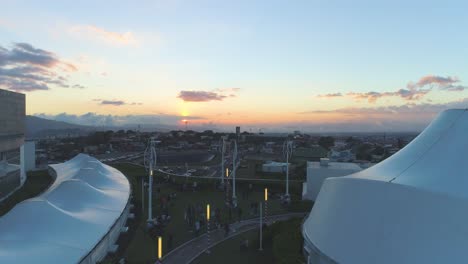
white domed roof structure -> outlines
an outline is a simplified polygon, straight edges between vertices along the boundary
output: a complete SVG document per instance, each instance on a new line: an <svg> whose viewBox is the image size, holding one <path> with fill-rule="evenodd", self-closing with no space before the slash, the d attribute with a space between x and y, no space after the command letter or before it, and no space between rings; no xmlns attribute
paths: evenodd
<svg viewBox="0 0 468 264"><path fill-rule="evenodd" d="M74 158L62 164L51 165L50 171L56 177L54 183L43 193L37 197L26 200L18 204L4 216L0 217L0 263L70 263L91 264L102 260L112 248L118 237L121 229L125 224L129 213L131 188L127 178L119 171L107 165L101 163L94 158L80 153Z"/></svg>
<svg viewBox="0 0 468 264"><path fill-rule="evenodd" d="M313 209L302 227L305 241L305 250L309 252L309 263L357 263L361 264L388 263L468 263L468 158L466 154L468 149L468 110L457 109L444 111L415 139L399 152L382 162L370 168L346 177L327 179L321 189Z"/></svg>

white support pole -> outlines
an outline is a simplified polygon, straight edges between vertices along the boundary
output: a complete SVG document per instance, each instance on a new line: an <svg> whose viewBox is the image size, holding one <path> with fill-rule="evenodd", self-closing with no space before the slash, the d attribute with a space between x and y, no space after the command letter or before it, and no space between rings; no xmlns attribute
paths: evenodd
<svg viewBox="0 0 468 264"><path fill-rule="evenodd" d="M224 185L224 176L225 178L224 172L225 168L224 167L224 159L225 145L225 141L224 137L222 137L221 148L221 184Z"/></svg>
<svg viewBox="0 0 468 264"><path fill-rule="evenodd" d="M153 176L153 163L150 159L150 166L149 177L148 194L148 221L152 221L152 194Z"/></svg>
<svg viewBox="0 0 468 264"><path fill-rule="evenodd" d="M260 201L259 205L260 217L259 216L260 232L260 243L259 250L262 251L263 249L263 225L262 208L262 204Z"/></svg>
<svg viewBox="0 0 468 264"><path fill-rule="evenodd" d="M232 173L231 173L233 176L233 191L232 196L233 202L236 208L237 204L236 199L237 201L236 192L236 172L237 154L237 141L234 141L233 159L232 162L233 162L233 166Z"/></svg>
<svg viewBox="0 0 468 264"><path fill-rule="evenodd" d="M289 196L289 152L287 152L286 165L286 196Z"/></svg>
<svg viewBox="0 0 468 264"><path fill-rule="evenodd" d="M148 177L148 217L147 221L150 222L153 220L152 213L152 194L154 171L156 164L157 159L155 146L156 142L155 142L154 138L151 138L147 149L145 152L145 158L147 162L149 174Z"/></svg>
<svg viewBox="0 0 468 264"><path fill-rule="evenodd" d="M293 148L293 142L289 140L286 140L285 144L284 142L283 150L286 160L286 188L285 197L288 202L290 197L289 190L289 159L292 154Z"/></svg>
<svg viewBox="0 0 468 264"><path fill-rule="evenodd" d="M144 204L145 199L144 182L144 177L142 177L142 182L141 186L142 190L141 188L142 195L141 200L142 198L142 214L144 214L145 205Z"/></svg>

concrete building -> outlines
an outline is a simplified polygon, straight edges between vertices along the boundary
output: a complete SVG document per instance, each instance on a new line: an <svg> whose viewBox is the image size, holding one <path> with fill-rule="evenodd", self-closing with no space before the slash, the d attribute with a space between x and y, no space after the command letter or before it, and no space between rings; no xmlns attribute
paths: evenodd
<svg viewBox="0 0 468 264"><path fill-rule="evenodd" d="M305 200L310 200L315 201L318 195L323 183L327 178L336 177L340 177L349 175L362 170L362 169L359 165L355 163L343 162L331 162L326 158L322 158L320 162L307 162L307 181L303 183L303 189L302 198Z"/></svg>
<svg viewBox="0 0 468 264"><path fill-rule="evenodd" d="M25 135L25 95L5 90L0 89L0 124L1 122L0 131L0 154L3 160L5 157L5 152L20 148L19 147L23 144Z"/></svg>
<svg viewBox="0 0 468 264"><path fill-rule="evenodd" d="M308 263L390 264L397 263L409 264L418 263L468 263L468 210L468 165L466 152L468 145L468 109L457 109L444 111L414 140L394 155L368 169L343 177L326 179L322 187L311 212L303 225L304 249Z"/></svg>
<svg viewBox="0 0 468 264"><path fill-rule="evenodd" d="M16 159L17 153L24 142L25 134L25 95L5 90L0 89L0 201L20 187L25 180L25 171L21 171L20 166L15 164L10 164L9 159L11 158Z"/></svg>
<svg viewBox="0 0 468 264"><path fill-rule="evenodd" d="M262 172L273 173L284 173L286 172L287 164L288 163L282 162L268 161L262 165Z"/></svg>
<svg viewBox="0 0 468 264"><path fill-rule="evenodd" d="M349 149L345 150L331 150L329 154L329 157L331 161L344 162L350 162L356 160L356 155Z"/></svg>
<svg viewBox="0 0 468 264"><path fill-rule="evenodd" d="M36 167L36 157L35 152L36 150L34 141L25 141L25 142L21 147L20 151L21 163L22 171L27 172L34 170Z"/></svg>

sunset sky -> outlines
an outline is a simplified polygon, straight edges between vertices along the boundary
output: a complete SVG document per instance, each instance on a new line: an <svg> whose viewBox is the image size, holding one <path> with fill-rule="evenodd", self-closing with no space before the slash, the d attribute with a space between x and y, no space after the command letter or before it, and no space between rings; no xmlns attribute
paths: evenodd
<svg viewBox="0 0 468 264"><path fill-rule="evenodd" d="M334 131L419 131L440 111L447 108L468 106L468 27L467 4L461 2L389 1L385 4L374 1L243 1L164 0L151 1L0 1L0 88L27 93L27 114L88 125L111 125L157 123L182 126L181 120L188 119L192 128L230 130L238 124L245 130L282 131L301 130L307 132Z"/></svg>

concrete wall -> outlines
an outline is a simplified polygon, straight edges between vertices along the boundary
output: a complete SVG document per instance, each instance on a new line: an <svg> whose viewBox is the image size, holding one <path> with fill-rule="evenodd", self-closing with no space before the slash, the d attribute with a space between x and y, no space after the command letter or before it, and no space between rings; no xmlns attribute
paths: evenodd
<svg viewBox="0 0 468 264"><path fill-rule="evenodd" d="M9 172L1 177L0 178L0 201L1 201L10 195L17 189L21 186L20 175L20 171L19 166L17 170L13 170Z"/></svg>
<svg viewBox="0 0 468 264"><path fill-rule="evenodd" d="M341 164L336 162L330 163L330 166L320 167L315 167L307 166L307 180L303 187L303 200L310 200L315 201L319 193L325 179L332 177L341 177L349 175L357 172L361 170L359 166L354 164L348 168L338 167L339 168L334 168L333 164ZM343 164L347 163L342 163Z"/></svg>
<svg viewBox="0 0 468 264"><path fill-rule="evenodd" d="M26 180L27 176L27 172L34 170L36 167L35 146L35 142L31 141L26 141L21 147L20 151L21 169L21 181L23 182Z"/></svg>

